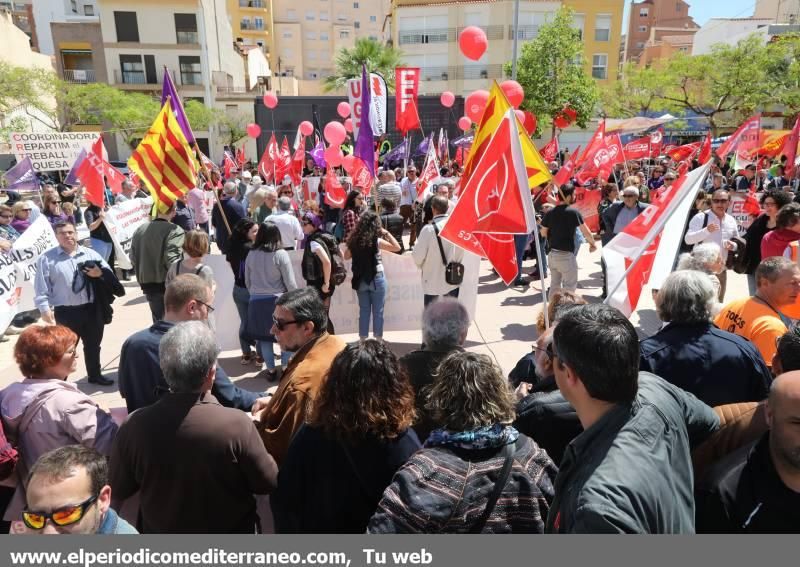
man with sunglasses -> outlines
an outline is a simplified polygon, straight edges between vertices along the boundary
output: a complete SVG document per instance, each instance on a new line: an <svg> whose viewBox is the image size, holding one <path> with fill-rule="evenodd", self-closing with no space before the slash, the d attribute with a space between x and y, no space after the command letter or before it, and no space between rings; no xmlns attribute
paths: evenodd
<svg viewBox="0 0 800 567"><path fill-rule="evenodd" d="M26 495L26 507L22 514L25 527L33 533L45 535L83 534L137 534L136 529L118 515L111 507L111 488L108 483L108 466L106 458L93 449L80 445L70 445L53 450L41 456L29 471Z"/></svg>
<svg viewBox="0 0 800 567"><path fill-rule="evenodd" d="M711 210L697 213L690 221L685 237L686 244L694 246L703 242L714 242L720 247L723 263L727 260L728 252L736 249L736 245L730 240L739 235L737 222L734 217L726 212L731 198L726 190L718 190L713 192ZM720 282L719 301L723 301L725 296L727 277L727 273L724 268L717 276Z"/></svg>
<svg viewBox="0 0 800 567"><path fill-rule="evenodd" d="M273 317L273 325L271 330L282 350L294 353L273 396L266 401L260 400L254 405L253 414L262 410L257 425L266 449L279 465L286 454L291 440L304 422L309 410L336 355L344 349L346 343L338 337L327 333L327 312L319 293L315 288L307 287L286 292L277 299Z"/></svg>

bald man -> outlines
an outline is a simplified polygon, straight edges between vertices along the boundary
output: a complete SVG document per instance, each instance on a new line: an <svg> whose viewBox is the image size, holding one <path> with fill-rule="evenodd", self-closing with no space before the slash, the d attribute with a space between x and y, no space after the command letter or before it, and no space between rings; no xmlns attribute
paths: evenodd
<svg viewBox="0 0 800 567"><path fill-rule="evenodd" d="M800 371L792 371L781 375L773 381L767 403L766 413L769 429L758 441L733 453L715 465L696 491L697 533L800 533Z"/></svg>

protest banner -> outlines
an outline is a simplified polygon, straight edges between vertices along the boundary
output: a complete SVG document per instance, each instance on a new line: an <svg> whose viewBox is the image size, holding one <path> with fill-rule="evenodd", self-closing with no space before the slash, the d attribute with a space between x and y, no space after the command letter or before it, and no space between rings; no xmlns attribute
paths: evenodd
<svg viewBox="0 0 800 567"><path fill-rule="evenodd" d="M599 233L599 217L597 209L601 199L601 190L589 190L583 187L577 187L575 191L575 201L572 206L580 212L589 230L595 233Z"/></svg>
<svg viewBox="0 0 800 567"><path fill-rule="evenodd" d="M384 315L384 331L420 331L421 319L423 308L423 295L420 272L410 255L382 254L388 287ZM203 262L213 270L217 286L214 299L215 317L217 321L226 321L225 325L217 325L219 346L224 350L239 349L238 334L222 331L238 327L239 316L232 295L234 281L230 266L223 255L214 254L206 257ZM335 325L337 334L357 333L359 309L357 296L351 285L350 261L347 261L348 275L346 281L337 287L331 302L331 318ZM468 310L470 318L474 318L477 300L477 286L481 259L470 253L465 253L463 262L465 269L463 282L460 288L459 300ZM289 252L292 259L296 282L301 286L305 285L301 268L302 250ZM264 324L271 325L271 321Z"/></svg>
<svg viewBox="0 0 800 567"><path fill-rule="evenodd" d="M369 116L374 136L379 136L387 132L387 88L383 77L375 73L369 73L369 79L371 95L369 108L367 114ZM362 103L361 78L347 80L347 87L348 98L351 109L353 129L352 134L353 140L357 139L360 128L362 115Z"/></svg>
<svg viewBox="0 0 800 567"><path fill-rule="evenodd" d="M41 215L25 231L13 244L10 252L0 254L0 332L5 331L18 311L34 310L33 293L33 281L36 274L36 261L43 252L58 245L55 235L47 218Z"/></svg>
<svg viewBox="0 0 800 567"><path fill-rule="evenodd" d="M31 159L34 169L39 172L65 170L70 170L84 148L88 152L100 134L96 132L59 132L37 133L13 132L9 134L11 150L19 162L27 156Z"/></svg>
<svg viewBox="0 0 800 567"><path fill-rule="evenodd" d="M104 222L111 236L114 246L116 258L116 263L119 268L127 270L132 269L132 264L129 255L133 234L138 227L149 220L153 202L151 197L144 199L136 198L111 207L106 211Z"/></svg>
<svg viewBox="0 0 800 567"><path fill-rule="evenodd" d="M746 209L745 205L748 197L746 193L730 193L730 201L728 213L736 219L738 231L740 235L744 234L756 217ZM756 193L755 196L760 201L762 193Z"/></svg>

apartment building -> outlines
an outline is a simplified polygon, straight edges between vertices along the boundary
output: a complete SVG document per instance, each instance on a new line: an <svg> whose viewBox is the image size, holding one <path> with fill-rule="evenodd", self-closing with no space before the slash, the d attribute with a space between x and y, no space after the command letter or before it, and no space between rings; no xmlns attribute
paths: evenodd
<svg viewBox="0 0 800 567"><path fill-rule="evenodd" d="M0 0L0 12L6 12L10 15L12 24L20 29L28 36L30 47L35 51L39 51L38 40L36 33L35 22L33 11L33 4L32 0Z"/></svg>
<svg viewBox="0 0 800 567"><path fill-rule="evenodd" d="M790 24L800 24L800 0L757 0L756 3L753 17L757 19L769 19L772 23L781 24L779 23Z"/></svg>
<svg viewBox="0 0 800 567"><path fill-rule="evenodd" d="M638 2L632 0L630 6L630 14L626 39L624 61L638 61L642 53L648 45L655 48L658 43L658 49L651 49L648 57L652 58L652 54L663 52L668 53L677 40L661 41L666 36L681 36L692 35L699 27L689 15L689 4L682 0L645 0ZM685 43L685 39L677 42Z"/></svg>
<svg viewBox="0 0 800 567"><path fill-rule="evenodd" d="M504 78L503 65L512 59L514 38L514 0L394 0L392 18L394 44L403 51L405 63L420 67L422 72L420 94L435 94L446 90L465 95L477 89L486 88L488 80ZM575 9L574 26L580 30L585 49L587 72L600 82L614 81L619 58L623 0L571 0L559 1L537 0L520 0L518 35L518 49L537 36L539 27L550 20L563 4ZM479 26L486 32L489 44L486 52L478 62L469 61L461 54L458 45L458 34L466 26Z"/></svg>
<svg viewBox="0 0 800 567"><path fill-rule="evenodd" d="M247 46L259 46L269 59L273 44L273 31L272 0L227 0L227 7L228 17L235 41Z"/></svg>

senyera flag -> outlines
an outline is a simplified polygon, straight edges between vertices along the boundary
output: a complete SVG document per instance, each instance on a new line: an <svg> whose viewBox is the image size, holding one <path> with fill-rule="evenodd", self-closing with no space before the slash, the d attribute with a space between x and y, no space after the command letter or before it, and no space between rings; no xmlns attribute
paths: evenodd
<svg viewBox="0 0 800 567"><path fill-rule="evenodd" d="M513 108L509 108L462 189L458 200L441 232L441 237L466 250L488 258L505 283L509 285L516 279L518 272L513 234L529 234L534 228L535 218L517 120Z"/></svg>
<svg viewBox="0 0 800 567"><path fill-rule="evenodd" d="M682 176L668 188L663 190L656 199L621 232L603 248L602 255L606 265L609 294L605 302L619 310L629 317L635 311L643 288L648 284L656 257L671 269L682 239L686 220L691 206L706 177L710 167L710 162Z"/></svg>
<svg viewBox="0 0 800 567"><path fill-rule="evenodd" d="M757 114L744 122L716 151L717 156L724 160L729 153L735 150L745 154L758 147L761 127L761 115Z"/></svg>
<svg viewBox="0 0 800 567"><path fill-rule="evenodd" d="M396 96L396 127L404 136L409 131L420 127L420 120L418 110L418 93L420 74L420 68L414 68L396 67L395 72Z"/></svg>

